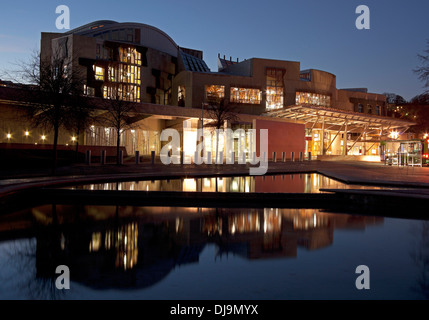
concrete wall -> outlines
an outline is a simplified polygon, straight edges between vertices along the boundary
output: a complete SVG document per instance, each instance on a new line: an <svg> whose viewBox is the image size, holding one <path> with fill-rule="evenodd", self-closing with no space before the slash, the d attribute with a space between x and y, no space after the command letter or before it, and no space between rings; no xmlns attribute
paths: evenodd
<svg viewBox="0 0 429 320"><path fill-rule="evenodd" d="M386 102L386 98L384 95L380 94L362 92L345 90L338 90L338 99L336 107L339 109L356 112L358 112L358 104L361 103L364 108L364 113L368 114L368 104L372 106L372 115L376 115L375 109L378 104L380 107L380 116L387 116Z"/></svg>

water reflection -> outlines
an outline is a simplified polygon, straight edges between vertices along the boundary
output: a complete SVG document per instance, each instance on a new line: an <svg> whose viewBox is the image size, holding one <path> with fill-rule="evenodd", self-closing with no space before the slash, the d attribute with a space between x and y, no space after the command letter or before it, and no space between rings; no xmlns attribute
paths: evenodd
<svg viewBox="0 0 429 320"><path fill-rule="evenodd" d="M102 289L111 288L124 288L133 289L150 287L162 280L178 266L198 263L203 250L208 244L217 246L214 260L233 254L249 260L262 259L297 258L299 248L315 250L330 246L334 240L334 229L363 229L371 225L383 224L384 218L337 214L311 209L278 209L274 208L254 209L190 208L156 207L80 206L64 206L48 205L31 209L32 218L35 222L34 235L29 245L11 247L10 252L16 263L26 270L35 269L26 281L30 282L32 287L37 286L38 290L31 289L33 298L58 298L54 289L55 267L61 264L68 265L71 271L71 280L92 288Z"/></svg>
<svg viewBox="0 0 429 320"><path fill-rule="evenodd" d="M262 193L266 192L273 193L318 193L320 189L326 188L341 189L346 189L350 188L357 189L380 189L380 187L372 186L348 185L338 181L319 174L293 174L265 176L254 176L194 178L134 181L93 184L74 187L79 189L94 190L116 190L139 191L173 191L196 192L235 192L250 193L255 192Z"/></svg>
<svg viewBox="0 0 429 320"><path fill-rule="evenodd" d="M422 293L425 298L429 300L429 224L428 220L418 224L413 227L412 233L415 237L414 251L410 254L414 262L419 270L419 275L414 288L417 292Z"/></svg>

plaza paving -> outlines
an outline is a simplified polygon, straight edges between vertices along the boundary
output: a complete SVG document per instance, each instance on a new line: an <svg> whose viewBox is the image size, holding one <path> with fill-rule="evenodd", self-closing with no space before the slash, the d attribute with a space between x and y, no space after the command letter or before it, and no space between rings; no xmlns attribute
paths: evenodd
<svg viewBox="0 0 429 320"><path fill-rule="evenodd" d="M152 164L148 162L138 164L130 163L118 166L113 164L104 165L96 164L88 165L84 164L58 168L56 176L51 176L48 169L44 170L38 170L6 171L0 172L0 195L4 195L25 189L52 186L60 186L85 182L104 182L131 179L135 180L149 178L154 179L163 178L203 176L248 175L250 166L237 164L231 165L173 165L165 165L161 163ZM418 193L429 195L429 167L408 167L386 166L380 163L346 161L342 162L332 161L301 161L290 162L269 162L267 174L286 173L301 173L312 172L322 174L349 184L358 184L388 186L422 189Z"/></svg>
<svg viewBox="0 0 429 320"><path fill-rule="evenodd" d="M90 190L59 188L79 184L89 184L106 182L169 179L180 178L249 175L250 165L164 165L160 163L151 164L147 162L138 165L131 163L118 166L113 164L105 165L96 164L88 165L76 165L58 168L57 176L49 176L49 170L34 170L1 172L0 189L0 204L3 213L20 210L24 207L39 205L44 203L71 204L158 206L226 207L257 208L273 207L284 208L323 208L328 211L407 218L428 219L427 208L429 204L429 167L398 167L386 166L380 163L321 161L269 162L267 175L274 174L303 173L318 173L351 185L346 189L321 189L322 193L272 193L196 192L182 192ZM354 189L353 184L360 185ZM368 184L368 188L361 187ZM373 186L383 187L378 189Z"/></svg>

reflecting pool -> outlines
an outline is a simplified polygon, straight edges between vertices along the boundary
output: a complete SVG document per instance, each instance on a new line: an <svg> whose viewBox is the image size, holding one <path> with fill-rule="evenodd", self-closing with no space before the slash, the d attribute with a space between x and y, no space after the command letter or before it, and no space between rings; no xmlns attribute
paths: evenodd
<svg viewBox="0 0 429 320"><path fill-rule="evenodd" d="M253 192L262 193L319 193L321 189L326 189L330 188L335 189L382 189L386 189L386 187L357 185L349 185L319 174L309 173L303 173L301 174L295 174L256 176L218 177L187 178L179 179L146 180L136 181L114 182L90 184L73 187L73 188L91 190L107 190L148 191L173 191L196 192L240 192L249 193Z"/></svg>
<svg viewBox="0 0 429 320"><path fill-rule="evenodd" d="M429 269L426 262L429 257L429 221L385 218L329 212L311 209L242 209L66 205L44 205L0 217L0 299L146 299L150 300L189 299L248 299L427 299L429 295ZM69 290L56 290L55 285L57 265L69 266L71 281ZM367 265L370 271L370 290L356 289L356 268L360 265Z"/></svg>

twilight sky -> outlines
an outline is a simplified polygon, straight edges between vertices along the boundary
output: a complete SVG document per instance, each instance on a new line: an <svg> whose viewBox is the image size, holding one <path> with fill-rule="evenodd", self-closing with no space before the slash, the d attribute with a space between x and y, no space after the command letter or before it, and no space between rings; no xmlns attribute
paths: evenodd
<svg viewBox="0 0 429 320"><path fill-rule="evenodd" d="M154 26L169 34L179 46L203 50L204 59L212 71L217 71L217 53L236 59L260 58L299 61L302 69L314 68L330 72L337 76L337 88L365 87L376 93L393 92L409 99L424 92L424 87L412 70L419 64L417 54L428 48L429 32L429 0L327 0L323 1L317 0L219 0L215 1L197 0L165 0L159 1L135 0L129 1L53 0L41 1L2 1L0 15L0 71L15 69L14 63L28 59L33 51L39 49L40 32L58 32L55 25L57 15L54 11L58 5L67 5L70 9L70 27L74 28L96 20L114 20L120 22L140 22ZM370 10L370 30L358 30L354 24L359 15L354 12L359 5L367 5Z"/></svg>

